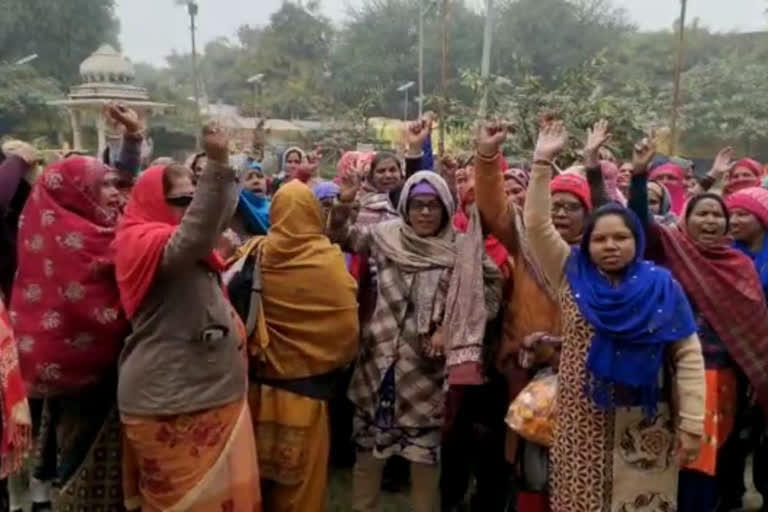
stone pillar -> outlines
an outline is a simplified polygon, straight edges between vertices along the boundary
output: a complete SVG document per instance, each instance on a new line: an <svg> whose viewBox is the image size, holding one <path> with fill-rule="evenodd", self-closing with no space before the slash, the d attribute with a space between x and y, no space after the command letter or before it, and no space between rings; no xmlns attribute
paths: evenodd
<svg viewBox="0 0 768 512"><path fill-rule="evenodd" d="M80 116L78 112L75 107L71 107L67 110L69 111L72 130L73 136L73 150L82 150L82 138L80 126Z"/></svg>
<svg viewBox="0 0 768 512"><path fill-rule="evenodd" d="M106 133L106 122L104 116L99 112L96 118L97 131L98 143L97 158L101 158L102 154L107 146Z"/></svg>

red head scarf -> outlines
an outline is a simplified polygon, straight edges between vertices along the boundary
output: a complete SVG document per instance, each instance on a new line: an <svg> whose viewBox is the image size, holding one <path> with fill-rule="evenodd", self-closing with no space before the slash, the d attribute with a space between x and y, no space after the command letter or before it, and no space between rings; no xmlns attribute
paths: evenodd
<svg viewBox="0 0 768 512"><path fill-rule="evenodd" d="M568 173L570 174L560 174L553 179L550 185L550 190L552 194L560 192L570 193L579 199L587 212L592 210L591 194L587 180L578 174Z"/></svg>
<svg viewBox="0 0 768 512"><path fill-rule="evenodd" d="M108 168L94 158L76 156L58 162L46 169L35 185L24 209L19 236L19 265L10 307L19 348L21 368L30 393L35 396L48 396L75 392L97 381L115 366L128 325L120 308L118 291L114 276L114 261L110 245L114 238L117 211L104 208L98 204L100 186Z"/></svg>
<svg viewBox="0 0 768 512"><path fill-rule="evenodd" d="M116 268L120 297L128 318L133 317L150 288L163 255L165 247L180 221L166 201L163 186L164 166L147 169L136 182L118 229L114 244L116 252ZM220 271L225 267L221 257L214 251L206 261L213 270Z"/></svg>
<svg viewBox="0 0 768 512"><path fill-rule="evenodd" d="M657 181L661 175L673 176L675 183L666 182L664 184L670 194L671 208L672 213L680 217L685 206L686 200L685 172L683 168L673 163L669 162L656 168L651 172L649 177L651 181Z"/></svg>
<svg viewBox="0 0 768 512"><path fill-rule="evenodd" d="M751 187L759 187L762 183L761 181L763 169L761 164L753 159L743 158L735 163L731 168L731 170L728 175L726 186L724 192L726 196L740 190ZM740 168L746 168L755 176L748 178L741 178L737 179L733 178L733 171Z"/></svg>

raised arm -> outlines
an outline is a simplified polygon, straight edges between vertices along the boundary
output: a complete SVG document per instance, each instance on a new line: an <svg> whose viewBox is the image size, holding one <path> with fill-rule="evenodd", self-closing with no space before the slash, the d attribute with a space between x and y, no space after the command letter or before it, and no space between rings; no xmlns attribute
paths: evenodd
<svg viewBox="0 0 768 512"><path fill-rule="evenodd" d="M141 147L144 139L143 134L146 128L136 112L126 105L114 102L105 104L103 114L114 125L122 126L123 136L119 154L114 164L120 175L120 188L130 188L140 170L141 162Z"/></svg>
<svg viewBox="0 0 768 512"><path fill-rule="evenodd" d="M404 124L402 130L403 136L407 144L407 150L405 156L405 181L418 171L423 170L423 158L424 154L422 149L424 142L429 135L431 129L431 125L425 121L418 121L416 122ZM402 184L390 192L390 200L394 206L398 204L402 188Z"/></svg>
<svg viewBox="0 0 768 512"><path fill-rule="evenodd" d="M514 207L507 199L504 190L504 179L500 170L501 146L506 138L507 126L500 124L485 123L479 127L476 142L477 151L475 157L475 177L476 203L484 226L492 234L501 241L512 256L517 254L519 247L518 232L515 226L515 219L516 213Z"/></svg>
<svg viewBox="0 0 768 512"><path fill-rule="evenodd" d="M326 227L326 234L332 242L339 244L344 251L355 253L367 253L371 244L370 226L363 226L352 222L354 212L357 206L355 202L361 183L361 176L353 171L341 177L339 185L339 194L338 199L331 209Z"/></svg>
<svg viewBox="0 0 768 512"><path fill-rule="evenodd" d="M699 179L694 194L706 192L711 192L722 195L725 187L726 177L736 161L733 160L733 147L726 147L718 152L713 162L712 168L706 175Z"/></svg>
<svg viewBox="0 0 768 512"><path fill-rule="evenodd" d="M655 221L648 207L648 167L655 154L655 149L652 138L645 138L633 147L633 168L630 186L629 208L638 216L646 232L646 258L661 264L664 259L664 251L659 232L661 228Z"/></svg>
<svg viewBox="0 0 768 512"><path fill-rule="evenodd" d="M606 191L599 158L599 150L612 138L607 120L600 120L587 130L587 136L585 146L583 152L586 171L586 177L589 184L592 203L595 209L607 203L611 200Z"/></svg>
<svg viewBox="0 0 768 512"><path fill-rule="evenodd" d="M557 121L547 125L541 130L534 155L534 161L524 211L527 239L534 259L538 261L542 270L551 284L557 288L564 276L564 266L571 250L555 228L551 219L551 200L550 183L552 175L552 162L565 145L568 137L562 122Z"/></svg>
<svg viewBox="0 0 768 512"><path fill-rule="evenodd" d="M204 130L204 145L208 158L208 162L199 179L193 200L183 217L180 224L166 245L162 264L165 271L172 271L176 269L185 268L206 258L217 246L222 233L231 218L237 203L237 184L234 170L228 166L228 141L222 130L214 125L208 125Z"/></svg>

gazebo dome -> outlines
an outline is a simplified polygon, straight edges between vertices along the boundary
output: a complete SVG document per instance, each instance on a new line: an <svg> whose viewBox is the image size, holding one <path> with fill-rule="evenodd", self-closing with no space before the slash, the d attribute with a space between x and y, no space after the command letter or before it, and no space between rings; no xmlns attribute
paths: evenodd
<svg viewBox="0 0 768 512"><path fill-rule="evenodd" d="M135 71L132 63L118 52L110 44L104 44L80 64L80 74L84 83L123 83L128 84L133 82L135 78Z"/></svg>

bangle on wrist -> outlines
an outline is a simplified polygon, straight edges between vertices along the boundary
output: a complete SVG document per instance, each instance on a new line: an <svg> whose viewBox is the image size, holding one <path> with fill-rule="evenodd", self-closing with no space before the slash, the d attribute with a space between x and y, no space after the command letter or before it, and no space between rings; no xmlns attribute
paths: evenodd
<svg viewBox="0 0 768 512"><path fill-rule="evenodd" d="M547 159L540 158L536 158L533 162L533 165L548 166L546 167L554 168L554 165L551 160Z"/></svg>
<svg viewBox="0 0 768 512"><path fill-rule="evenodd" d="M501 151L497 150L494 153L490 154L483 153L479 148L476 152L477 156L482 159L487 160L493 160L497 158L499 156L500 152Z"/></svg>

